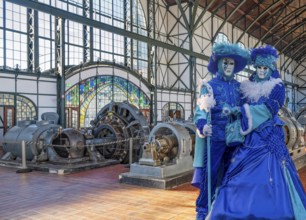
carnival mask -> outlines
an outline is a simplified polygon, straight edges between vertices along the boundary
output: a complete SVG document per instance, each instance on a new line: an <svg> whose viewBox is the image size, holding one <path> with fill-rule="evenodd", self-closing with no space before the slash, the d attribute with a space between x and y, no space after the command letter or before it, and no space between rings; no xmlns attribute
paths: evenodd
<svg viewBox="0 0 306 220"><path fill-rule="evenodd" d="M256 68L256 72L259 79L262 80L267 78L272 74L270 74L271 72L269 68L265 66L257 66Z"/></svg>
<svg viewBox="0 0 306 220"><path fill-rule="evenodd" d="M231 58L223 58L222 63L222 68L225 76L229 77L230 76L233 74L235 65L235 60Z"/></svg>

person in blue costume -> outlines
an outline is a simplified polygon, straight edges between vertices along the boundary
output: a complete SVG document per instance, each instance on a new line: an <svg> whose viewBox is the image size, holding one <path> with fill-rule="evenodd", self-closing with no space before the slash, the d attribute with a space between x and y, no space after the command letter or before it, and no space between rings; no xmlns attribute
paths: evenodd
<svg viewBox="0 0 306 220"><path fill-rule="evenodd" d="M241 133L246 135L244 144L233 153L233 157L212 206L212 210L207 219L218 220L261 220L265 219L274 220L306 220L306 199L305 192L300 180L296 169L285 144L283 128L282 127L284 123L279 119L278 114L279 109L283 106L285 98L285 88L283 83L276 68L277 51L270 45L251 50L251 58L256 70L249 79L241 83L241 91L245 100L245 104L241 107Z"/></svg>
<svg viewBox="0 0 306 220"><path fill-rule="evenodd" d="M221 176L221 178L230 157L230 149L227 148L225 140L225 127L228 120L227 116L222 113L223 106L227 103L232 108L241 105L241 98L239 94L239 89L240 83L234 79L234 75L245 68L249 60L249 51L242 48L237 44L221 43L216 43L213 48L213 52L210 58L208 69L215 77L207 82L203 82L200 86L199 96L197 103L194 120L197 127L197 131L194 158L194 173L192 185L200 189L199 195L196 201L197 220L205 219L208 212L207 168L207 136L211 136L210 140L211 152L211 192L214 192L219 180L218 176ZM211 116L211 121L209 124L207 121L209 113Z"/></svg>

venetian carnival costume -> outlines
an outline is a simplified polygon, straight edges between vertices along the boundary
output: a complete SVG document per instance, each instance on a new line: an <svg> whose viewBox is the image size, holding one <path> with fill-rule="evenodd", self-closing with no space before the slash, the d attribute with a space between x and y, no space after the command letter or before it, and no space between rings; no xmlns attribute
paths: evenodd
<svg viewBox="0 0 306 220"><path fill-rule="evenodd" d="M194 176L192 182L193 186L200 188L200 192L196 202L197 220L206 219L208 202L207 179L207 158L206 154L207 150L207 143L206 136L211 135L210 143L211 149L211 173L212 193L215 189L218 181L218 176L222 176L223 171L230 157L229 152L225 154L227 149L225 141L225 129L228 119L222 112L223 105L226 103L233 107L240 106L241 102L241 98L239 94L239 89L240 83L234 79L234 74L244 69L249 60L249 52L236 44L220 43L216 43L213 48L213 52L207 69L216 76L208 82L203 82L200 86L199 97L197 103L194 120L197 127L194 162ZM207 120L208 114L211 114L211 125L207 125ZM232 69L228 66L232 64Z"/></svg>
<svg viewBox="0 0 306 220"><path fill-rule="evenodd" d="M223 183L218 190L218 194L213 204L211 213L207 219L218 220L236 220L240 219L247 220L265 219L274 220L306 220L306 198L305 193L294 164L287 150L284 139L284 133L282 127L284 123L279 119L278 114L279 109L283 106L285 98L285 88L277 70L276 71L275 63L278 56L276 50L270 46L253 49L251 52L251 58L257 70L249 79L241 83L241 90L246 101L241 110L241 117L242 133L246 135L244 144L235 151L229 167L223 179ZM262 76L261 68L265 71Z"/></svg>

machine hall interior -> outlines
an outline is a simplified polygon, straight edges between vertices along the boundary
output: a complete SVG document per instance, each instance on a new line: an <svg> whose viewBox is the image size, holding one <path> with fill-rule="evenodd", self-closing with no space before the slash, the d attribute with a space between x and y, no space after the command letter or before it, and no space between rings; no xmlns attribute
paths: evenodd
<svg viewBox="0 0 306 220"><path fill-rule="evenodd" d="M298 170L306 166L306 74L305 5L302 0L286 1L230 1L124 0L27 0L0 0L0 166L37 170L58 174L65 174L117 164L129 164L130 172L121 174L118 180L125 183L167 189L189 181L191 177L196 129L193 119L198 93L198 85L204 80L209 80L213 77L207 69L212 47L217 42L237 43L245 49L270 44L278 50L277 68L286 87L286 99L284 107L278 113L284 123L285 139L288 150ZM249 65L236 75L236 79L241 82L249 77L255 69Z"/></svg>

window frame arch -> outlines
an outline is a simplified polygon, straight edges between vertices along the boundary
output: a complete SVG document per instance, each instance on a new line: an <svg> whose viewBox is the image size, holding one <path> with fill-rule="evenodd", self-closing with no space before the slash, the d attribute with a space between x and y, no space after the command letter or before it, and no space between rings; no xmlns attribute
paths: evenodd
<svg viewBox="0 0 306 220"><path fill-rule="evenodd" d="M92 101L95 101L94 105L95 109L95 114L97 114L101 108L108 104L112 101L120 101L120 96L118 100L115 96L116 89L117 92L126 94L125 100L139 109L149 121L149 116L151 101L147 94L138 86L134 83L128 79L123 77L114 75L101 74L95 76L89 77L80 81L76 83L66 90L65 94L66 98L65 100L66 116L66 121L72 123L66 125L67 127L71 127L70 124L77 124L68 118L73 114L68 111L78 111L78 115L77 120L79 121L76 128L85 127L90 124L85 118L90 118L89 121L95 118L87 117L88 113ZM80 87L82 82L84 82L84 87L87 82L91 82L92 79L94 82L94 87L92 87L94 95L88 99L86 92L80 93L81 88ZM101 91L109 88L112 94L108 97L109 102L105 102L103 106L99 106L98 110L98 103L99 95ZM67 97L72 90L78 93L78 98L74 105L67 104ZM108 80L107 82L105 81L102 87L102 90L100 85L103 80ZM84 107L85 100L89 102ZM136 95L138 100L134 102ZM121 85L125 84L125 88ZM69 98L72 99L72 97ZM84 102L81 101L84 100ZM143 100L143 102L140 101Z"/></svg>
<svg viewBox="0 0 306 220"><path fill-rule="evenodd" d="M180 103L176 102L168 102L162 107L161 111L162 115L162 121L175 120L184 120L185 116L185 110L183 106ZM177 119L176 113L177 115L179 110L179 116ZM174 104L175 106L175 108L171 108L173 107ZM173 112L174 111L176 112ZM172 116L174 117L171 117Z"/></svg>
<svg viewBox="0 0 306 220"><path fill-rule="evenodd" d="M229 39L226 34L225 34L221 32L220 31L217 35L217 37L216 37L214 42L213 43L213 44L218 43L224 43L222 42L229 43L230 42Z"/></svg>

